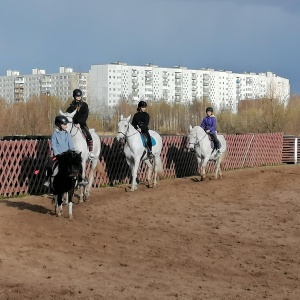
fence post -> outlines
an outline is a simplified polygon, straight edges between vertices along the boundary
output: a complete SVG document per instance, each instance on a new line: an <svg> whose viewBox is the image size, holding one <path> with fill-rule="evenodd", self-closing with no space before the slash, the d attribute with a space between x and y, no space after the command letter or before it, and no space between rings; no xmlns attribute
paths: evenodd
<svg viewBox="0 0 300 300"><path fill-rule="evenodd" d="M295 138L294 147L294 164L297 164L298 148L298 138Z"/></svg>

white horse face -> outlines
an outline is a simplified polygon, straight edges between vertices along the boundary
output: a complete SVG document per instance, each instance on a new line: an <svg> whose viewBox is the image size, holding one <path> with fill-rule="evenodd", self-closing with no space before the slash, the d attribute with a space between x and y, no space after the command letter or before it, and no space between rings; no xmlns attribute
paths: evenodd
<svg viewBox="0 0 300 300"><path fill-rule="evenodd" d="M190 129L188 137L189 139L189 149L194 150L195 146L195 145L197 142L197 137L195 128L192 128L192 126L190 126Z"/></svg>
<svg viewBox="0 0 300 300"><path fill-rule="evenodd" d="M122 114L119 122L118 125L118 133L116 137L118 141L121 139L125 138L129 130L129 121L131 116L127 117L129 118L124 118Z"/></svg>

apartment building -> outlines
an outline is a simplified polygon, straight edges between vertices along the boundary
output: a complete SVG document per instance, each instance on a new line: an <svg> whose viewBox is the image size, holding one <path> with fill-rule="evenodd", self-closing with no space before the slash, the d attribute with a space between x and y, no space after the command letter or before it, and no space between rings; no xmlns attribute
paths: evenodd
<svg viewBox="0 0 300 300"><path fill-rule="evenodd" d="M142 100L151 101L163 100L169 103L189 104L194 100L208 99L216 109L227 109L236 113L239 101L267 97L276 98L286 104L290 96L290 87L289 80L278 76L272 72L260 73L235 73L231 71L209 69L205 68L197 70L190 69L180 66L166 68L151 64L143 66L132 66L125 63L117 62L112 64L92 65L88 73L74 72L72 68L66 67L60 67L58 73L47 74L45 70L33 69L30 75L21 75L19 71L8 70L6 76L0 76L0 97L10 103L15 102L28 101L32 95L44 94L58 97L63 100L69 100L72 96L72 91L76 88L80 88L83 92L83 98L88 101L91 110L100 111L105 107L114 107L122 98L135 102Z"/></svg>
<svg viewBox="0 0 300 300"><path fill-rule="evenodd" d="M196 99L200 100L205 98L211 102L216 109L226 109L236 112L239 101L267 97L279 98L284 103L290 98L290 87L289 80L278 76L272 72L260 73L234 73L230 71L207 69L194 70L179 66L171 68L163 68L156 65L149 64L144 66L132 66L119 62L115 63L100 65L92 65L89 74L89 83L88 98L90 102L91 109L97 110L104 106L115 106L122 99L128 99L136 102L140 100L153 101L163 100L172 103L179 103L186 104L191 102Z"/></svg>
<svg viewBox="0 0 300 300"><path fill-rule="evenodd" d="M44 94L58 97L63 100L67 100L72 98L72 91L76 88L82 89L84 99L86 97L88 86L88 73L84 73L74 72L72 68L64 67L60 67L58 73L46 74L46 71L41 69L32 69L32 74L26 75L21 75L19 71L8 70L6 76L0 76L0 97L10 103L15 102L27 102L32 96L37 95Z"/></svg>

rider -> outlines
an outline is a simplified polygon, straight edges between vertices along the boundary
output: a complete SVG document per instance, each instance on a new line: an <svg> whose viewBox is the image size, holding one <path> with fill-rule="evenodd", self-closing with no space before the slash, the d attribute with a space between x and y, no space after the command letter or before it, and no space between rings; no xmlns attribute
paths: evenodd
<svg viewBox="0 0 300 300"><path fill-rule="evenodd" d="M210 135L211 138L214 143L214 146L217 150L218 155L220 152L220 143L217 137L216 131L216 127L217 123L216 119L213 113L213 108L211 107L207 107L206 110L206 117L204 117L202 121L201 126L208 135Z"/></svg>
<svg viewBox="0 0 300 300"><path fill-rule="evenodd" d="M89 148L89 158L92 159L94 158L94 154L92 153L93 149L93 142L91 134L87 126L86 122L89 115L89 108L87 103L82 100L82 91L79 89L75 89L73 92L73 96L74 100L73 100L68 108L67 108L66 112L71 113L75 111L76 109L76 114L74 115L73 120L74 123L77 128L81 128L86 138Z"/></svg>
<svg viewBox="0 0 300 300"><path fill-rule="evenodd" d="M150 117L148 113L146 111L147 107L147 103L144 101L140 101L138 104L137 113L135 113L134 118L133 116L132 123L133 127L146 136L147 140L148 156L149 158L153 158L152 149L152 143L150 135L148 126L149 126Z"/></svg>
<svg viewBox="0 0 300 300"><path fill-rule="evenodd" d="M43 184L48 187L50 184L50 178L52 174L52 169L55 162L62 153L68 151L68 150L72 151L76 151L75 150L71 135L67 130L66 132L68 121L67 117L60 115L59 115L55 117L55 124L57 127L53 132L52 136L51 137L51 149L52 147L54 157L53 158L49 160L47 168L47 177L46 182ZM78 184L84 185L88 183L86 180L82 179L80 183Z"/></svg>

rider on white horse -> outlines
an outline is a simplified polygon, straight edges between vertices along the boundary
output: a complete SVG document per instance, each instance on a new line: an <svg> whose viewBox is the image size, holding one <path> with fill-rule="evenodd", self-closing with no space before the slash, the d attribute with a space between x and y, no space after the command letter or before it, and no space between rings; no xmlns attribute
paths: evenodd
<svg viewBox="0 0 300 300"><path fill-rule="evenodd" d="M90 132L87 126L86 122L89 115L89 108L87 103L82 100L82 91L79 89L75 89L73 92L73 96L74 100L72 101L70 105L67 109L66 112L71 113L75 111L76 109L76 112L73 118L73 121L76 127L81 129L86 139L87 143L89 147L89 158L92 159L94 158L93 149L93 140Z"/></svg>
<svg viewBox="0 0 300 300"><path fill-rule="evenodd" d="M67 129L67 125L69 122L66 116L59 115L55 117L55 124L57 127L53 132L52 136L51 137L51 149L52 147L54 157L49 160L47 167L46 175L47 177L46 182L43 184L47 187L51 186L50 185L50 179L53 174L52 173L52 169L59 156L63 153L69 150L74 151L75 151L75 149L73 141L71 135L66 129ZM81 184L86 185L87 181L81 178Z"/></svg>
<svg viewBox="0 0 300 300"><path fill-rule="evenodd" d="M217 122L215 117L213 113L213 108L211 107L207 107L206 110L206 117L204 117L202 121L201 126L204 130L211 138L214 144L214 149L216 149L218 154L220 153L220 150L221 146L219 141L217 137L216 130Z"/></svg>
<svg viewBox="0 0 300 300"><path fill-rule="evenodd" d="M151 137L149 133L149 127L148 129L150 118L149 114L146 111L147 107L147 103L144 101L140 101L138 104L137 112L134 116L132 120L132 124L135 129L145 136L146 136L148 155L149 158L153 158L152 149L152 144Z"/></svg>

